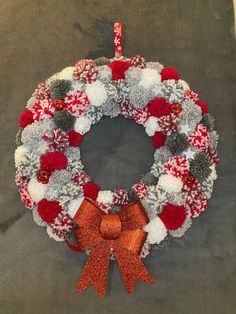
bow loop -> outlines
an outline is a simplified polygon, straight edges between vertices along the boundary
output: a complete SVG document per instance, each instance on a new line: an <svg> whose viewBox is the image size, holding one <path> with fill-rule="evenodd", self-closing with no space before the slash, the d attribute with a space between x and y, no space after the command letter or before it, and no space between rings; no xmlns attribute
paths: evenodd
<svg viewBox="0 0 236 314"><path fill-rule="evenodd" d="M129 204L124 207L123 208L120 214L120 218L122 222L122 229L123 231L134 230L138 228L142 228L147 224L149 223L149 219L145 211L144 210L142 203L140 201L136 201L134 202Z"/></svg>

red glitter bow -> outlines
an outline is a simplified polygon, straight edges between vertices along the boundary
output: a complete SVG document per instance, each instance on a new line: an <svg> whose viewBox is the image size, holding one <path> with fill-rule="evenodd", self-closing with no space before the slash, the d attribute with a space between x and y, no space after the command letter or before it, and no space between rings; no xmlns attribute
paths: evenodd
<svg viewBox="0 0 236 314"><path fill-rule="evenodd" d="M105 292L111 249L114 252L117 263L122 275L125 286L129 293L133 292L137 280L142 280L152 284L154 280L140 259L139 254L147 235L147 233L140 229L147 224L149 220L140 201L132 203L123 208L119 214L106 214L99 209L95 204L87 199L84 199L74 218L75 222L80 226L76 230L76 237L82 251L91 250L89 257L84 268L80 279L77 285L76 290L78 293L92 285L93 285L101 298L105 296Z"/></svg>

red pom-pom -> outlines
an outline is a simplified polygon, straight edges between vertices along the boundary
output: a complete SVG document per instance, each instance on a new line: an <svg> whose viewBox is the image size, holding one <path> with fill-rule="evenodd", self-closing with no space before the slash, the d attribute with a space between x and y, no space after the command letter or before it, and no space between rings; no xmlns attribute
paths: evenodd
<svg viewBox="0 0 236 314"><path fill-rule="evenodd" d="M158 215L165 225L168 230L175 230L182 226L186 218L186 214L185 207L183 206L177 206L169 203L165 205L163 211Z"/></svg>
<svg viewBox="0 0 236 314"><path fill-rule="evenodd" d="M98 185L91 182L88 183L83 186L84 196L91 199L95 201L97 199L99 190L100 190L100 187Z"/></svg>
<svg viewBox="0 0 236 314"><path fill-rule="evenodd" d="M63 153L55 151L56 152L49 152L45 154L40 157L41 167L41 169L51 172L55 170L61 170L66 168L67 166L67 158Z"/></svg>
<svg viewBox="0 0 236 314"><path fill-rule="evenodd" d="M129 61L116 60L109 64L109 66L112 71L112 79L114 80L125 79L125 73L127 69L131 66L131 62Z"/></svg>
<svg viewBox="0 0 236 314"><path fill-rule="evenodd" d="M207 104L205 102L197 101L196 104L200 107L202 111L202 115L207 114L209 112Z"/></svg>
<svg viewBox="0 0 236 314"><path fill-rule="evenodd" d="M33 115L31 111L27 108L26 108L24 112L21 115L19 121L19 127L23 128L33 123Z"/></svg>
<svg viewBox="0 0 236 314"><path fill-rule="evenodd" d="M70 130L72 131L68 132L69 144L69 146L78 147L80 146L83 139L83 136L79 133L74 130Z"/></svg>
<svg viewBox="0 0 236 314"><path fill-rule="evenodd" d="M46 222L49 223L53 223L55 219L62 210L61 205L60 207L59 202L55 201L48 201L48 200L44 198L38 204L38 213L41 218Z"/></svg>
<svg viewBox="0 0 236 314"><path fill-rule="evenodd" d="M164 98L155 98L149 102L148 105L148 112L149 112L151 116L158 117L158 118L164 116L164 115L168 115L170 113L171 109L170 103Z"/></svg>
<svg viewBox="0 0 236 314"><path fill-rule="evenodd" d="M152 143L155 148L159 148L165 144L166 139L166 135L163 133L159 131L157 131L152 137Z"/></svg>
<svg viewBox="0 0 236 314"><path fill-rule="evenodd" d="M175 79L173 80L178 80L180 79L180 75L179 74L175 69L170 67L171 68L164 68L161 72L161 77L162 81L164 80Z"/></svg>

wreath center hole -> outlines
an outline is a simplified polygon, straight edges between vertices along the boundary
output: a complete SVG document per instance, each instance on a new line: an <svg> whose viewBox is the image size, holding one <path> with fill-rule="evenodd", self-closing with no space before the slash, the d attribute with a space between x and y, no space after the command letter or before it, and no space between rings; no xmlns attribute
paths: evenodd
<svg viewBox="0 0 236 314"><path fill-rule="evenodd" d="M99 184L102 190L113 190L118 187L125 188L130 188L133 184L138 183L142 176L147 173L154 162L153 154L155 150L152 145L151 140L146 134L143 126L139 125L132 121L121 117L114 118L116 119L107 118L103 118L100 123L93 126L89 132L84 135L84 139L81 146L81 155L82 161L85 167L84 169L91 178L93 182Z"/></svg>

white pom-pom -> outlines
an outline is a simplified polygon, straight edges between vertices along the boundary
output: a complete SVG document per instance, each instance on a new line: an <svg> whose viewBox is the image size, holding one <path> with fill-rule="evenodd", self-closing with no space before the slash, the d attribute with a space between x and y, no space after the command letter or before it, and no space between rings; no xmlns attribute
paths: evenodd
<svg viewBox="0 0 236 314"><path fill-rule="evenodd" d="M58 75L58 79L70 80L71 82L73 79L73 73L75 69L75 67L74 67L70 66L72 67L67 67L62 70Z"/></svg>
<svg viewBox="0 0 236 314"><path fill-rule="evenodd" d="M112 204L113 200L113 193L111 191L107 190L105 191L99 191L97 199L97 202L105 204Z"/></svg>
<svg viewBox="0 0 236 314"><path fill-rule="evenodd" d="M178 83L182 85L184 91L189 90L190 89L189 84L185 81L181 79L177 81L179 82Z"/></svg>
<svg viewBox="0 0 236 314"><path fill-rule="evenodd" d="M161 175L158 182L158 186L160 186L166 191L170 193L173 192L179 192L182 190L183 184L180 178L176 178L175 176L168 174L170 175Z"/></svg>
<svg viewBox="0 0 236 314"><path fill-rule="evenodd" d="M91 105L97 107L101 106L105 102L107 98L107 93L104 84L98 81L95 82L90 84L87 84L86 87L86 93L91 103Z"/></svg>
<svg viewBox="0 0 236 314"><path fill-rule="evenodd" d="M29 150L26 145L21 145L20 147L19 145L15 151L15 166L18 167L24 159L25 155L30 152L29 151Z"/></svg>
<svg viewBox="0 0 236 314"><path fill-rule="evenodd" d="M146 132L148 136L152 136L154 135L156 131L160 131L160 127L158 123L158 118L154 117L149 117L147 121L144 123L145 131Z"/></svg>
<svg viewBox="0 0 236 314"><path fill-rule="evenodd" d="M38 182L36 178L31 178L28 185L28 190L31 197L33 201L38 202L42 199L44 198L47 187L47 184L43 184L39 182Z"/></svg>
<svg viewBox="0 0 236 314"><path fill-rule="evenodd" d="M215 165L211 165L210 167L211 171L211 173L208 178L208 179L212 180L216 180L217 179L217 175Z"/></svg>
<svg viewBox="0 0 236 314"><path fill-rule="evenodd" d="M68 213L72 219L74 217L80 206L84 199L83 197L79 197L79 198L71 200L68 204Z"/></svg>
<svg viewBox="0 0 236 314"><path fill-rule="evenodd" d="M141 80L138 84L148 89L149 88L154 85L159 84L157 83L161 82L161 77L158 72L154 69L148 68L146 68L142 70L142 75Z"/></svg>
<svg viewBox="0 0 236 314"><path fill-rule="evenodd" d="M157 243L158 244L165 238L167 234L167 230L164 224L161 219L158 216L151 221L143 228L144 230L144 231L148 232L147 241L151 244Z"/></svg>
<svg viewBox="0 0 236 314"><path fill-rule="evenodd" d="M77 118L75 122L74 128L78 133L82 134L82 135L86 133L90 130L91 126L91 121L87 118L83 116L82 116L78 118Z"/></svg>

